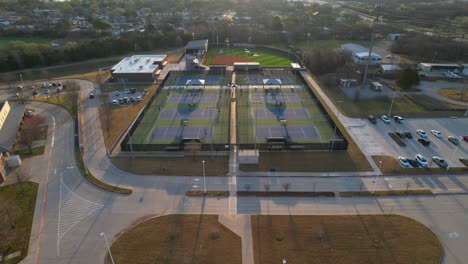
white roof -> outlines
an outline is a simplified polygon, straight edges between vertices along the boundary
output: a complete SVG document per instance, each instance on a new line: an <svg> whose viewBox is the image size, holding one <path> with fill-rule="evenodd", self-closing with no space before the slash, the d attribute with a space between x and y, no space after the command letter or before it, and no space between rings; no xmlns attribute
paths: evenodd
<svg viewBox="0 0 468 264"><path fill-rule="evenodd" d="M135 56L125 58L118 63L110 69L114 73L151 73L158 69L159 66L154 63L164 61L168 55L133 55Z"/></svg>
<svg viewBox="0 0 468 264"><path fill-rule="evenodd" d="M401 69L398 65L390 64L382 64L381 67L384 71L396 71Z"/></svg>
<svg viewBox="0 0 468 264"><path fill-rule="evenodd" d="M358 52L360 53L355 53L355 55L362 58L363 57L367 58L369 54L369 52ZM372 52L371 55L371 57L381 58L381 56L379 54L375 53Z"/></svg>

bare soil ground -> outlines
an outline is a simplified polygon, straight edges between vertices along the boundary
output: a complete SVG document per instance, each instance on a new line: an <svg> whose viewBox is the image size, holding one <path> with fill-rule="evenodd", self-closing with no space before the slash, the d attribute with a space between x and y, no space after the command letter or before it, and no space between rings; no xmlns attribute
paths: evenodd
<svg viewBox="0 0 468 264"><path fill-rule="evenodd" d="M229 230L218 222L218 216L214 215L168 215L151 219L139 224L127 231L122 235L112 244L111 249L115 263L121 263L144 264L150 263L173 264L194 264L198 263L209 264L242 264L241 241L240 237ZM109 256L106 263L110 263Z"/></svg>
<svg viewBox="0 0 468 264"><path fill-rule="evenodd" d="M434 264L439 263L442 255L442 245L432 231L425 226L414 220L406 217L394 215L360 215L356 216L251 216L255 264L270 263L280 263L284 257L288 263L312 263L316 264L325 263L378 263L382 264L407 263L417 263Z"/></svg>

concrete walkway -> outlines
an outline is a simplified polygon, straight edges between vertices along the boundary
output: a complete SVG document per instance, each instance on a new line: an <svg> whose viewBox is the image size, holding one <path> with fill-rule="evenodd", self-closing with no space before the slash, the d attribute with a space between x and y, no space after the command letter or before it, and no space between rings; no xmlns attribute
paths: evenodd
<svg viewBox="0 0 468 264"><path fill-rule="evenodd" d="M250 215L219 215L218 221L226 227L232 231L240 237L242 242L242 264L254 264L253 243L252 232L252 228Z"/></svg>

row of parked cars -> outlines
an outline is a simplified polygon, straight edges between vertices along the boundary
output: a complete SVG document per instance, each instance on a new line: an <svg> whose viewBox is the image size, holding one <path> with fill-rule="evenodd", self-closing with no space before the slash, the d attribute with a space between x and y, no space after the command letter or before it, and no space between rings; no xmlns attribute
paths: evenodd
<svg viewBox="0 0 468 264"><path fill-rule="evenodd" d="M391 118L390 117L386 115L383 115L379 118L386 124L390 124L391 120ZM377 124L377 118L375 116L371 115L368 116L369 121L373 124ZM399 123L403 122L404 118L400 116L394 116L393 119L395 122Z"/></svg>
<svg viewBox="0 0 468 264"><path fill-rule="evenodd" d="M429 167L429 163L427 159L422 155L421 154L417 154L414 159L406 158L408 157L399 156L398 159L400 163L404 168L408 168L412 167L416 168L421 167ZM448 164L444 159L439 156L433 156L432 159L439 167L443 168L447 168Z"/></svg>

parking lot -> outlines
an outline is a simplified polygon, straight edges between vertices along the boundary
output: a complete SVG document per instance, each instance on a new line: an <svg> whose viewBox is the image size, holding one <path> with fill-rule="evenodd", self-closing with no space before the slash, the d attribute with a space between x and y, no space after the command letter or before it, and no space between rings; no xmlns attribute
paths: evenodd
<svg viewBox="0 0 468 264"><path fill-rule="evenodd" d="M125 89L114 91L108 93L108 102L115 105L124 105L134 103L139 103L142 97L146 95L146 91L144 90L133 88L128 88L126 89ZM127 98L126 100L124 99Z"/></svg>
<svg viewBox="0 0 468 264"><path fill-rule="evenodd" d="M468 158L468 143L460 139L460 144L457 146L448 141L448 136L463 136L468 135L468 119L464 118L432 118L434 119L424 118L416 119L406 119L401 123L396 123L392 118L391 124L386 124L379 118L376 125L372 124L367 119L363 119L361 125L357 126L351 126L347 128L357 142L363 149L364 152L370 155L387 155L396 158L402 156L413 159L418 154L422 154L429 162L429 167L439 167L432 160L432 156L439 156L446 160L449 167L464 167L463 163L459 162L459 158ZM400 146L387 134L396 130L409 131L413 137L412 139L402 139L406 146ZM427 132L428 138L431 142L429 146L423 146L418 140L419 136L415 133L419 128ZM438 138L431 134L430 130L437 130L442 133L442 137Z"/></svg>

